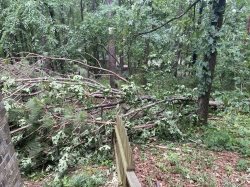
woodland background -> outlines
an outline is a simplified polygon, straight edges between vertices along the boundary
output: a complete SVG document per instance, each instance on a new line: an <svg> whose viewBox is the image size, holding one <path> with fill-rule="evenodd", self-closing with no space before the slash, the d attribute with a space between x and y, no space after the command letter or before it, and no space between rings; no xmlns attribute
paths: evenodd
<svg viewBox="0 0 250 187"><path fill-rule="evenodd" d="M112 143L112 134L115 117L118 113L123 116L132 144L143 147L150 152L150 148L145 148L149 143L169 145L171 149L185 143L196 145L199 154L204 147L208 150L236 152L238 159L232 168L249 174L250 136L250 23L250 2L246 0L139 0L63 0L0 0L0 72L5 105L14 142L19 155L20 165L24 176L35 179L53 175L47 185L56 186L76 186L84 183L88 186L101 186L106 176L101 173L93 174L93 164L107 167L109 179L114 170ZM183 176L183 180L191 180L188 172L176 163L181 162L179 152L167 156L168 160ZM69 173L79 165L92 168L90 174L86 171L74 178ZM194 180L197 184L210 186L209 176L204 176ZM245 178L237 181L244 186L249 179ZM143 180L147 187L153 179ZM228 183L234 184L230 177L225 179ZM167 166L159 166L163 171Z"/></svg>

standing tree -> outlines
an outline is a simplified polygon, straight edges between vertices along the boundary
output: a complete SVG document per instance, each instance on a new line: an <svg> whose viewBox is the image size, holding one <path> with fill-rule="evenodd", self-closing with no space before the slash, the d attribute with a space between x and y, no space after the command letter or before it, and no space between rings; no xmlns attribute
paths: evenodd
<svg viewBox="0 0 250 187"><path fill-rule="evenodd" d="M218 32L219 32L223 24L223 18L225 10L226 2L226 0L213 0L212 3L212 9L211 20L209 30L208 32L209 36L209 41L213 41L209 43L208 51L204 54L204 62L206 62L202 69L201 76L202 78L200 83L203 85L202 91L198 99L198 110L199 120L201 124L206 124L208 119L208 109L209 101L212 85L212 81L214 76L215 68L217 60L217 48L216 50L218 40L219 40Z"/></svg>
<svg viewBox="0 0 250 187"><path fill-rule="evenodd" d="M111 71L116 72L116 55L115 44L114 33L114 29L113 27L109 27L109 35L108 52L108 57L109 55L108 64L108 69ZM113 75L110 75L110 85L113 89L114 88L116 87L115 78ZM110 5L113 3L113 0L107 0L107 4ZM110 15L108 15L111 20L112 17L113 16L111 10L109 14Z"/></svg>

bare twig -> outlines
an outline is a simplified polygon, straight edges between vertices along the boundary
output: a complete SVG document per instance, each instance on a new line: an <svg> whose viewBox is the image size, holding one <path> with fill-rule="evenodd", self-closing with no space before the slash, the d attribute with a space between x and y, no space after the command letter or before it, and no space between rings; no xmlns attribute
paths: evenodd
<svg viewBox="0 0 250 187"><path fill-rule="evenodd" d="M31 127L31 125L27 125L25 126L24 126L20 128L14 130L10 132L11 134L11 135L24 130L30 127Z"/></svg>
<svg viewBox="0 0 250 187"><path fill-rule="evenodd" d="M110 103L98 105L91 107L85 108L85 110L91 110L99 108L114 107L120 104L124 103L124 101L117 101L119 102L111 103Z"/></svg>
<svg viewBox="0 0 250 187"><path fill-rule="evenodd" d="M166 102L181 101L185 101L190 100L190 98L182 97L171 97L167 98L163 100L157 101L153 103L146 105L140 108L138 108L130 112L123 115L123 117L126 117L137 112L139 112L152 107L159 104Z"/></svg>
<svg viewBox="0 0 250 187"><path fill-rule="evenodd" d="M142 107L140 108L138 108L130 112L123 115L123 117L126 117L136 112L138 112L144 110L148 108L150 108L154 106L165 102L165 100L163 100L153 103L150 104Z"/></svg>
<svg viewBox="0 0 250 187"><path fill-rule="evenodd" d="M136 130L143 129L149 129L155 127L155 126L154 122L153 124L151 123L147 123L149 124L140 125L132 127L132 128Z"/></svg>
<svg viewBox="0 0 250 187"><path fill-rule="evenodd" d="M22 52L24 54L28 54L24 57L18 57L21 58L32 58L37 57L49 59L53 60L66 61L77 63L85 67L94 69L98 69L109 73L113 75L119 79L125 81L123 82L130 83L127 80L116 73L112 71L101 67L97 67L95 66L89 65L79 60L74 60L66 58L59 57L47 56L42 55L34 53Z"/></svg>

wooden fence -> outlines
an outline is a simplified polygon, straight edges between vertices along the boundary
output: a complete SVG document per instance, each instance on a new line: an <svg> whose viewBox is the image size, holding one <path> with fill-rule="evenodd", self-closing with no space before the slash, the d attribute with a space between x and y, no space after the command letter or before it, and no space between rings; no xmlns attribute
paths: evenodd
<svg viewBox="0 0 250 187"><path fill-rule="evenodd" d="M135 169L132 157L132 149L131 149L126 129L123 124L122 120L120 116L119 117L118 115L117 120L115 127L114 143L115 154L116 158L116 163L118 176L119 184L120 187L141 187L141 185L136 175L135 174Z"/></svg>

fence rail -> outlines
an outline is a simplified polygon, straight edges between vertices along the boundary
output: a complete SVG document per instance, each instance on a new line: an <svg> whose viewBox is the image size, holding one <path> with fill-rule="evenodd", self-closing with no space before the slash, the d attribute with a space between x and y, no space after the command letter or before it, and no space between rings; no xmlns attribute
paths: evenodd
<svg viewBox="0 0 250 187"><path fill-rule="evenodd" d="M141 185L135 173L135 169L133 160L132 155L132 151L127 134L126 128L125 128L123 124L121 116L117 116L117 119L115 127L115 136L113 141L114 145L116 161L117 169L119 184L120 187L141 187Z"/></svg>

